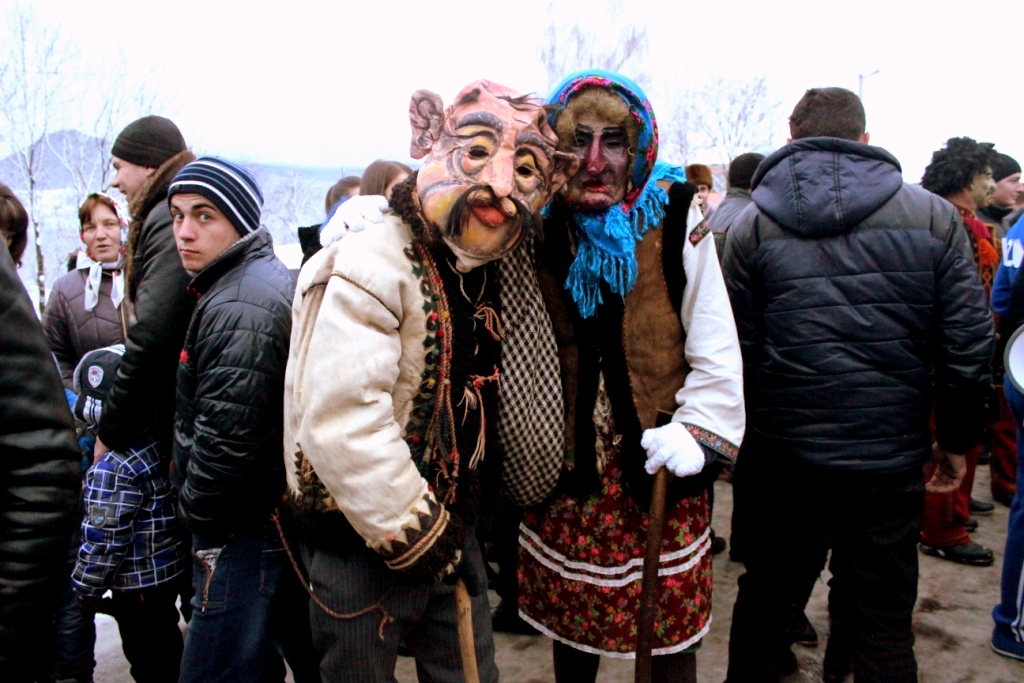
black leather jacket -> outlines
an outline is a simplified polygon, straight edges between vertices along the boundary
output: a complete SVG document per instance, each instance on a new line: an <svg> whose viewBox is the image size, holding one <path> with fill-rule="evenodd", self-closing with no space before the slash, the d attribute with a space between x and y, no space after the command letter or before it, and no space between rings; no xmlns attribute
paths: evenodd
<svg viewBox="0 0 1024 683"><path fill-rule="evenodd" d="M40 649L50 639L56 600L67 583L67 555L72 532L79 522L78 499L81 486L80 458L71 415L57 368L38 319L4 242L0 240L0 457L0 681L34 680L30 672L42 659Z"/></svg>
<svg viewBox="0 0 1024 683"><path fill-rule="evenodd" d="M891 471L922 465L930 454L929 416L934 404L937 442L948 451L961 454L980 441L993 349L993 319L974 263L969 240L953 205L923 189L903 183L898 162L884 149L833 138L810 138L791 143L766 159L755 174L753 198L758 210L744 211L727 236L723 265L743 353L748 427L741 455L789 456L821 466L869 471Z"/></svg>
<svg viewBox="0 0 1024 683"><path fill-rule="evenodd" d="M133 302L136 321L129 329L125 344L126 349L118 368L116 379L106 399L97 433L100 439L113 450L127 450L144 432L149 431L155 438L169 442L173 425L177 362L194 304L186 290L190 279L183 267L174 240L169 209L166 201L167 187L177 171L195 157L186 151L172 158L158 169L151 186L143 189L142 214L133 220L132 232L140 225L139 233L130 237L129 242L134 247L128 293Z"/></svg>
<svg viewBox="0 0 1024 683"><path fill-rule="evenodd" d="M192 280L191 289L199 299L186 335L178 368L177 411L175 421L172 482L179 491L179 516L202 543L221 545L244 524L264 522L284 491L282 446L284 379L289 347L291 323L292 275L274 254L270 234L263 228L233 245Z"/></svg>

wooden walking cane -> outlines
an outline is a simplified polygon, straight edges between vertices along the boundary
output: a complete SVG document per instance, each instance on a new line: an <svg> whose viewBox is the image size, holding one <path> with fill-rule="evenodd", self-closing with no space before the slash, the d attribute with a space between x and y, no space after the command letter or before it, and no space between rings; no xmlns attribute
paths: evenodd
<svg viewBox="0 0 1024 683"><path fill-rule="evenodd" d="M465 683L480 683L475 652L473 629L471 599L463 579L459 578L455 585L455 592L457 624L457 629Z"/></svg>
<svg viewBox="0 0 1024 683"><path fill-rule="evenodd" d="M635 664L635 683L650 683L651 679L654 628L657 606L658 573L663 529L667 486L670 474L666 467L661 467L654 476L649 514L645 556L643 568L641 597L638 618L638 629ZM671 421L671 413L659 411L656 421L656 427L662 427Z"/></svg>
<svg viewBox="0 0 1024 683"><path fill-rule="evenodd" d="M671 473L663 466L657 472L654 477L647 535L645 560L643 566L642 589L639 614L635 667L635 683L650 683L651 677L654 628L657 606L658 574L664 518L667 484Z"/></svg>

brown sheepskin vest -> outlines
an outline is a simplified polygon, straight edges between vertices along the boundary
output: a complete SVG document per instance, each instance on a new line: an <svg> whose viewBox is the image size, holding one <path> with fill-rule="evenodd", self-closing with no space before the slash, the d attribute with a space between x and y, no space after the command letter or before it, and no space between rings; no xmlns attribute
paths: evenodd
<svg viewBox="0 0 1024 683"><path fill-rule="evenodd" d="M684 354L685 334L678 309L674 305L666 279L663 264L663 230L655 229L647 232L636 248L638 274L635 286L626 294L623 321L623 342L634 402L642 428L650 429L665 421L665 417L659 420L659 414L670 417L677 408L675 396L690 370ZM682 254L681 249L677 257L682 269Z"/></svg>
<svg viewBox="0 0 1024 683"><path fill-rule="evenodd" d="M669 210L662 225L648 231L636 247L638 274L635 284L625 298L622 322L622 343L633 402L642 430L665 424L677 408L675 396L690 370L684 355L685 335L680 316L682 292L685 282L682 260L682 246L686 236L686 214ZM544 243L537 249L537 272L558 345L565 405L565 447L570 459L576 451L576 413L580 397L581 373L590 371L580 368L580 353L573 321L579 318L574 303L564 288L565 277L573 258L572 218L567 212L555 210L546 222ZM665 242L670 244L666 253Z"/></svg>

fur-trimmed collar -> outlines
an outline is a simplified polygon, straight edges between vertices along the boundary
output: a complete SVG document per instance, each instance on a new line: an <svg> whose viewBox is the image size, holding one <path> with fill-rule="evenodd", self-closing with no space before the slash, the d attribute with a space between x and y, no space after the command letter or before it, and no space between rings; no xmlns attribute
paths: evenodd
<svg viewBox="0 0 1024 683"><path fill-rule="evenodd" d="M132 218L133 227L138 222L139 228L155 205L166 197L166 192L170 182L180 169L197 158L191 151L186 149L166 160L146 182L141 186L138 194L134 200L130 202L129 208Z"/></svg>
<svg viewBox="0 0 1024 683"><path fill-rule="evenodd" d="M134 259L142 229L149 214L161 201L165 201L170 182L180 169L197 157L189 150L183 150L163 163L149 179L141 186L138 194L129 206L132 218L127 241L125 269L125 280L129 299L135 301L135 274Z"/></svg>

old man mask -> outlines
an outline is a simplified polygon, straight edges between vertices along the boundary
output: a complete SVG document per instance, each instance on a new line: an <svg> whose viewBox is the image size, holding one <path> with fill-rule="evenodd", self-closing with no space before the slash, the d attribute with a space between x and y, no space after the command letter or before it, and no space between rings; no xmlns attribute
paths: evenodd
<svg viewBox="0 0 1024 683"><path fill-rule="evenodd" d="M413 94L409 111L412 128L411 157L425 160L417 175L416 190L424 218L456 255L456 267L464 272L509 253L539 225L539 212L579 167L577 156L557 151L557 137L549 125L543 102L482 79L467 86L457 95L454 104L446 108L438 95L421 89Z"/></svg>

